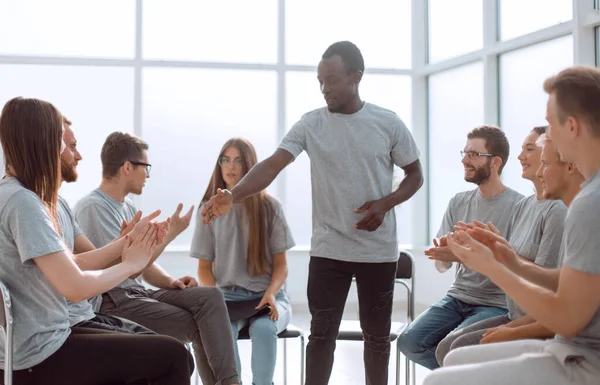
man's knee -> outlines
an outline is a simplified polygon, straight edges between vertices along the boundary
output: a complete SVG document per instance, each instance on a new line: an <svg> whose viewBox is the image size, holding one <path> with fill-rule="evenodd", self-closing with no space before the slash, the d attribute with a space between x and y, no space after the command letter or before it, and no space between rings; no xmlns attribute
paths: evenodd
<svg viewBox="0 0 600 385"><path fill-rule="evenodd" d="M384 336L379 336L373 335L363 332L363 336L365 345L365 349L367 349L372 353L379 355L386 356L384 355L389 355L390 351L390 335Z"/></svg>
<svg viewBox="0 0 600 385"><path fill-rule="evenodd" d="M319 310L312 309L313 316L311 322L311 331L309 337L312 340L336 340L339 328L339 321L336 320L336 311L334 307L329 309Z"/></svg>
<svg viewBox="0 0 600 385"><path fill-rule="evenodd" d="M423 350L422 346L415 333L409 329L405 329L398 337L397 342L399 350L403 352L404 354L409 353L415 353L419 352Z"/></svg>

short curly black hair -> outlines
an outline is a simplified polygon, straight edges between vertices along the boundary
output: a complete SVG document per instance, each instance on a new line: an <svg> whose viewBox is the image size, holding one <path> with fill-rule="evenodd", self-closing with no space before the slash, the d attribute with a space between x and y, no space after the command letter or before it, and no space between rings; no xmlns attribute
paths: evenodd
<svg viewBox="0 0 600 385"><path fill-rule="evenodd" d="M321 59L327 59L336 55L340 56L347 68L349 74L360 71L360 72L364 72L365 67L362 53L356 45L349 41L340 41L330 45L324 53Z"/></svg>

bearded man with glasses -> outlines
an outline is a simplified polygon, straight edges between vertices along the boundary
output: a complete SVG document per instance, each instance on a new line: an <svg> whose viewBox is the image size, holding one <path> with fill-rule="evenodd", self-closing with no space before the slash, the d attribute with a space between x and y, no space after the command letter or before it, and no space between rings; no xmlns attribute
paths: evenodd
<svg viewBox="0 0 600 385"><path fill-rule="evenodd" d="M500 177L509 155L509 143L503 131L495 126L485 125L474 128L468 135L465 148L461 152L464 169L464 179L477 185L476 189L456 194L449 203L437 235L438 239L432 240L435 246L424 253L435 260L436 268L443 273L457 261L456 277L445 297L430 307L412 322L399 337L398 342L402 353L415 362L430 369L439 367L435 354L438 343L450 333L482 320L507 314L505 293L488 278L462 265L449 249L444 235L453 231L458 222L472 223L476 220L485 223L493 223L504 237L510 236L513 214L516 203L525 196L505 186Z"/></svg>

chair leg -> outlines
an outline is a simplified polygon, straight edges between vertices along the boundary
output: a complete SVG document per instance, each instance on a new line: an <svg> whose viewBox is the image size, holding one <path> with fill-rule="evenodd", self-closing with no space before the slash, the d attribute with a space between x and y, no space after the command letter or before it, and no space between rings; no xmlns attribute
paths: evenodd
<svg viewBox="0 0 600 385"><path fill-rule="evenodd" d="M406 369L405 376L405 384L408 385L410 384L411 376L411 372L410 361L407 356L405 359L405 371ZM413 375L414 377L414 372Z"/></svg>
<svg viewBox="0 0 600 385"><path fill-rule="evenodd" d="M415 362L412 361L410 363L412 375L412 385L415 385L416 383L416 371ZM407 361L410 361L408 358L407 357Z"/></svg>
<svg viewBox="0 0 600 385"><path fill-rule="evenodd" d="M300 335L301 345L301 385L304 385L305 379L305 342L304 335Z"/></svg>
<svg viewBox="0 0 600 385"><path fill-rule="evenodd" d="M399 349L397 347L396 352L396 385L400 385L400 378L401 360L401 354Z"/></svg>
<svg viewBox="0 0 600 385"><path fill-rule="evenodd" d="M283 370L284 376L284 385L287 385L287 377L288 379L287 370L287 339L284 338L283 341L283 354L284 366Z"/></svg>

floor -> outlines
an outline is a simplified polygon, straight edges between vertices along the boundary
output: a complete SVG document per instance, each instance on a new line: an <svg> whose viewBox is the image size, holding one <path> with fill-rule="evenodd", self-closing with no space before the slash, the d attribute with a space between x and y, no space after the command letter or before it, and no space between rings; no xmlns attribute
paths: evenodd
<svg viewBox="0 0 600 385"><path fill-rule="evenodd" d="M329 383L333 385L344 384L365 384L363 360L363 342L339 341L337 345L332 375ZM300 374L300 344L299 339L290 339L287 343L287 383L284 382L283 347L283 341L280 340L278 347L278 357L274 381L274 385L301 385ZM239 341L239 347L242 364L242 380L244 385L252 385L250 368L251 346L249 341ZM292 323L305 331L305 338L307 343L310 320L310 314L302 309L294 309ZM389 385L395 385L396 373L395 365L396 359L396 344L392 343L392 354L390 358ZM416 384L420 385L429 371L417 365L417 371ZM405 318L403 310L398 308L392 319L397 322L403 322ZM344 320L357 319L357 315L350 311L345 311ZM404 385L404 358L402 358L401 373L401 380L400 384ZM199 380L194 379L191 384L202 384Z"/></svg>

